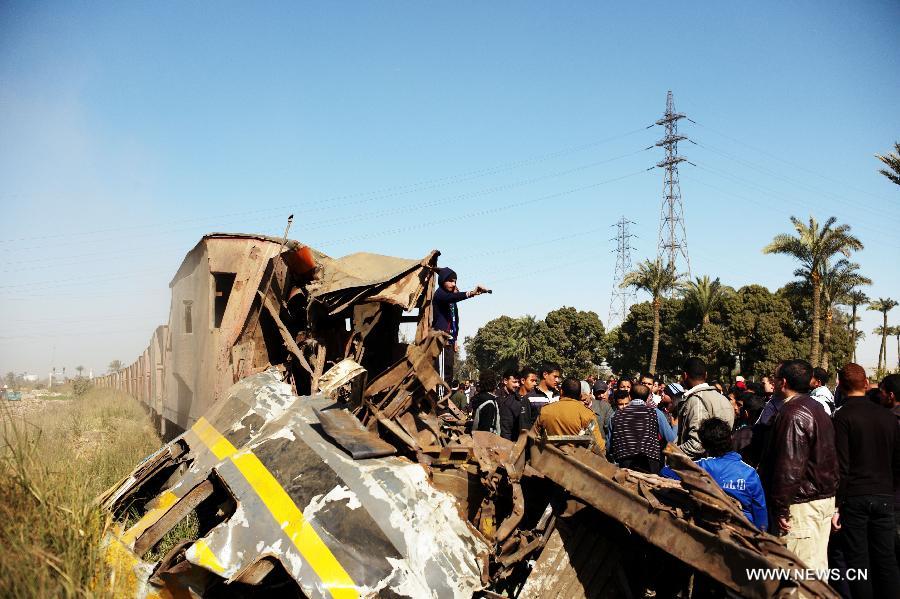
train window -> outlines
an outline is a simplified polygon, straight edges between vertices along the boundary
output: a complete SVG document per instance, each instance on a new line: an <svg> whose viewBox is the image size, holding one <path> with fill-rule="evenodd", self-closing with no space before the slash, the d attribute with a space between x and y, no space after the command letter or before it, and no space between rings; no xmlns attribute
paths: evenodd
<svg viewBox="0 0 900 599"><path fill-rule="evenodd" d="M214 328L220 328L223 320L229 299L234 283L236 277L236 273L212 273L213 278L214 298L213 306L215 311L213 317Z"/></svg>
<svg viewBox="0 0 900 599"><path fill-rule="evenodd" d="M183 325L183 332L187 334L192 334L192 308L193 300L183 300L184 308Z"/></svg>

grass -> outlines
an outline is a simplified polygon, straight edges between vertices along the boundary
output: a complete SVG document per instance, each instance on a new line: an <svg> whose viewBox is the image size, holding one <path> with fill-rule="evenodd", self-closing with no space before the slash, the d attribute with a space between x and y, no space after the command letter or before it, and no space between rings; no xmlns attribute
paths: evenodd
<svg viewBox="0 0 900 599"><path fill-rule="evenodd" d="M101 542L111 523L109 516L93 504L97 496L131 471L138 461L161 445L148 417L138 403L122 393L107 389L91 389L84 396L66 404L45 406L43 411L15 418L0 404L0 597L101 597L117 595L116 591L95 583L108 577Z"/></svg>

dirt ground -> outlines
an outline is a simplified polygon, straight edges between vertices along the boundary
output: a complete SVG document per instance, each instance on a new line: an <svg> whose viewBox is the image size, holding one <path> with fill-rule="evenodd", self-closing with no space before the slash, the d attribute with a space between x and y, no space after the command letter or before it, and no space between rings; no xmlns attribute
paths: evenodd
<svg viewBox="0 0 900 599"><path fill-rule="evenodd" d="M10 417L18 419L23 417L29 419L47 410L61 407L70 404L72 400L70 395L42 390L35 390L31 391L23 391L21 400L16 401L0 400L0 417Z"/></svg>

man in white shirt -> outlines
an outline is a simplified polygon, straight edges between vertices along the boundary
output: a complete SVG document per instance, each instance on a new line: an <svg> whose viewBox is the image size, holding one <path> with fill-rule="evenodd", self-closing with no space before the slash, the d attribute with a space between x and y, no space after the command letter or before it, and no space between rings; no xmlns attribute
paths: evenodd
<svg viewBox="0 0 900 599"><path fill-rule="evenodd" d="M537 387L527 396L530 403L531 418L532 422L536 421L542 408L548 404L559 400L558 388L560 383L560 376L561 368L558 364L548 363L541 366L539 370L539 375L540 381Z"/></svg>
<svg viewBox="0 0 900 599"><path fill-rule="evenodd" d="M813 377L811 383L812 390L810 396L822 405L828 415L833 417L835 408L835 403L833 394L827 385L831 375L824 369L820 367L816 367L813 371Z"/></svg>

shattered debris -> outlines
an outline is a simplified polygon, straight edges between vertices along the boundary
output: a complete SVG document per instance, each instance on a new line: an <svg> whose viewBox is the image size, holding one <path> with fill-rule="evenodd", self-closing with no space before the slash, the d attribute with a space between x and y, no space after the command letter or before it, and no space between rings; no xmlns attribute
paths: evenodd
<svg viewBox="0 0 900 599"><path fill-rule="evenodd" d="M468 432L466 417L439 391L446 386L433 366L448 336L429 330L437 251L417 261L361 253L335 260L296 242L258 236L216 234L207 236L189 253L172 283L171 322L158 328L142 358L121 373L100 379L99 384L124 389L147 405L169 442L99 499L122 525L107 539L109 560L132 585L135 596L251 596L275 593L305 597L550 597L641 596L650 587L660 596L736 593L746 597L835 596L823 582L748 580L746 569L803 567L778 539L756 530L712 479L675 448L667 448L670 463L683 479L679 482L620 469L576 442L563 444L523 431L515 443L488 432ZM196 537L183 539L158 561L150 561L161 539L190 513L200 521ZM415 339L407 345L398 340L402 322L417 324Z"/></svg>

